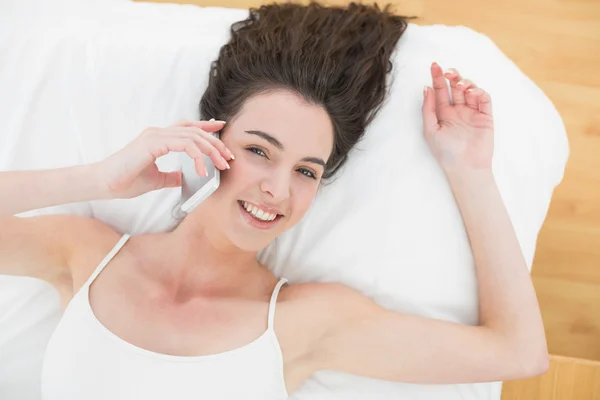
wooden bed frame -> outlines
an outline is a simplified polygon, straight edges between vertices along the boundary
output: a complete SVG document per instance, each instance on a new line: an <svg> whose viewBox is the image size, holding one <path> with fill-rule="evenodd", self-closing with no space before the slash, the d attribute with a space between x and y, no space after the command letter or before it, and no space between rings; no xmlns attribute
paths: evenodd
<svg viewBox="0 0 600 400"><path fill-rule="evenodd" d="M256 0L227 0L223 1L219 0L134 0L138 1L164 3L193 4L208 7L217 7L238 8L245 9L273 2L274 1ZM377 2L381 5L391 4L397 13L407 16L422 16L424 12L424 0L389 0ZM346 4L350 1L342 0L322 0L321 4L335 5ZM375 0L364 3L373 4ZM308 1L298 1L302 3L308 3Z"/></svg>
<svg viewBox="0 0 600 400"><path fill-rule="evenodd" d="M550 355L550 367L547 373L539 377L524 380L508 381L504 383L502 393L502 400L600 400L600 362L554 355ZM252 0L143 0L151 2L190 4L209 7L247 8L257 6L269 1ZM401 15L423 17L425 9L425 0L390 0L377 2L381 5L392 4L395 12ZM328 0L321 3L335 5L348 3L348 0ZM419 24L420 20L412 20L413 23ZM366 3L372 4L374 0Z"/></svg>
<svg viewBox="0 0 600 400"><path fill-rule="evenodd" d="M539 377L523 380L504 382L501 400L600 400L600 362L552 355L550 359L550 367L547 373Z"/></svg>

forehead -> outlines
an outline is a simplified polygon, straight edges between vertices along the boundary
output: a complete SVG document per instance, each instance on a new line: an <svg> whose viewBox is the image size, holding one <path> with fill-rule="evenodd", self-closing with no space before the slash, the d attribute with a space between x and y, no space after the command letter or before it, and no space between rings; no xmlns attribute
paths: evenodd
<svg viewBox="0 0 600 400"><path fill-rule="evenodd" d="M333 147L333 127L329 116L323 107L310 104L296 94L280 90L256 95L246 101L241 111L233 123L236 133L244 135L243 130L259 130L270 134L279 140L283 145L286 152L298 153L300 157L311 156L317 156L327 160Z"/></svg>

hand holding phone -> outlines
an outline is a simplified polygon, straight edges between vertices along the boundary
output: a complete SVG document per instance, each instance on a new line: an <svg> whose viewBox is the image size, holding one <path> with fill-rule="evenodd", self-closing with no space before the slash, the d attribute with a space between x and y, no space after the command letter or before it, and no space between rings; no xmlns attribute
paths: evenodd
<svg viewBox="0 0 600 400"><path fill-rule="evenodd" d="M219 186L220 182L220 170L216 168L210 157L204 155L204 163L207 175L199 175L196 171L194 159L190 158L186 153L181 154L182 174L182 202L180 208L183 213L188 214L213 193L214 193Z"/></svg>
<svg viewBox="0 0 600 400"><path fill-rule="evenodd" d="M181 155L182 175L182 201L180 209L183 213L187 214L191 212L212 194L216 191L220 183L220 170L216 168L210 156L204 155L204 163L206 172L205 176L197 174L196 161L184 153ZM212 134L220 141L220 135L218 131ZM233 154L230 158L233 159ZM229 163L226 167L229 168Z"/></svg>
<svg viewBox="0 0 600 400"><path fill-rule="evenodd" d="M161 172L156 165L156 159L170 152L182 152L192 163L197 175L205 175L205 165L209 163L213 168L226 169L229 165L227 161L232 159L232 155L220 139L211 133L222 130L224 122L220 121L186 121L164 128L149 128L144 131L122 149L102 161L95 164L94 173L106 194L103 198L132 198L154 190L183 185L180 171L170 172Z"/></svg>

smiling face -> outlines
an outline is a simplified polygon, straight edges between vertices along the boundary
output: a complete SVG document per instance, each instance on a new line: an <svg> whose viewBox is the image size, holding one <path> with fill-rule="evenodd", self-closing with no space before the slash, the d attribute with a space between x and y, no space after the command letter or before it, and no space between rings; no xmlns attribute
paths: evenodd
<svg viewBox="0 0 600 400"><path fill-rule="evenodd" d="M207 199L201 208L211 211L202 217L212 227L218 226L218 230L236 247L249 251L257 251L263 248L278 235L296 224L307 212L317 192L324 169L333 147L333 127L327 112L321 107L308 104L300 96L281 90L257 95L248 99L238 116L228 123L222 132L221 139L235 156L235 160L230 161L231 169L221 172L221 183L219 189Z"/></svg>

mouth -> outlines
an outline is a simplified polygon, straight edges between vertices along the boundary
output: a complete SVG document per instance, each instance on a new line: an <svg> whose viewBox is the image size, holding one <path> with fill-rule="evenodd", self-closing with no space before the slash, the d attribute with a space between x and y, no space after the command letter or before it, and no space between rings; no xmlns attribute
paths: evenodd
<svg viewBox="0 0 600 400"><path fill-rule="evenodd" d="M241 213L247 223L256 228L261 229L270 229L277 225L279 221L283 218L283 214L276 214L264 211L259 209L255 206L247 202L238 199L238 205Z"/></svg>

